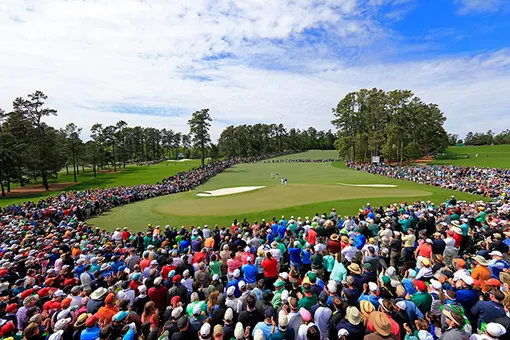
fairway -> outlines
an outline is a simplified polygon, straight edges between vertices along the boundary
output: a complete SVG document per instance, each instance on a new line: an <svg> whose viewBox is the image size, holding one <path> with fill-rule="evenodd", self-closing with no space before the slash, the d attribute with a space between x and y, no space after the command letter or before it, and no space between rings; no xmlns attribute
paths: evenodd
<svg viewBox="0 0 510 340"><path fill-rule="evenodd" d="M86 168L86 172L82 172L80 167L80 173L77 177L77 183L66 187L65 190L80 190L92 188L100 188L122 186L131 186L143 184L154 184L161 181L163 178L171 176L179 172L186 171L194 167L200 166L200 160L190 160L185 162L169 161L164 161L154 165L146 166L128 165L125 169L119 168L117 172L109 171L98 171L96 178L91 168ZM59 191L50 191L37 194L19 195L12 197L0 198L0 206L32 200L38 200L51 194ZM50 183L73 182L73 176L72 172L68 175L64 172L60 172L58 180L50 180Z"/></svg>
<svg viewBox="0 0 510 340"><path fill-rule="evenodd" d="M439 154L433 162L433 164L469 166L506 168L510 168L510 145L488 145L486 146L453 146L448 148L443 155ZM476 154L478 154L478 158L476 158ZM469 154L469 158L465 157Z"/></svg>
<svg viewBox="0 0 510 340"><path fill-rule="evenodd" d="M142 230L147 224L180 226L181 225L229 225L235 219L248 218L249 221L267 219L280 215L311 216L328 212L334 207L341 214L355 214L359 208L369 202L374 205L385 205L389 203L420 200L430 200L440 204L453 194L459 199L474 200L480 197L425 185L373 175L345 168L342 163L260 163L238 164L213 178L208 182L192 191L148 200L117 208L100 217L89 220L92 224L109 229L126 226L135 230ZM197 197L197 193L227 188L243 187L258 186L264 187L253 191L215 197ZM288 178L288 186L280 185L281 176ZM352 185L390 185L393 187L369 187ZM271 180L271 174L277 172L280 178Z"/></svg>

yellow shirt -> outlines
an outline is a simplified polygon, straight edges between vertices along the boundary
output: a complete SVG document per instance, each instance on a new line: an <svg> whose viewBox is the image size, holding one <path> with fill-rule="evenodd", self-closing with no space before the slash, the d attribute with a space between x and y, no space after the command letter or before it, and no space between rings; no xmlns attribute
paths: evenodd
<svg viewBox="0 0 510 340"><path fill-rule="evenodd" d="M410 235L406 235L402 237L402 241L404 242L404 247L412 247L414 248L415 243L416 239L415 235L411 234Z"/></svg>

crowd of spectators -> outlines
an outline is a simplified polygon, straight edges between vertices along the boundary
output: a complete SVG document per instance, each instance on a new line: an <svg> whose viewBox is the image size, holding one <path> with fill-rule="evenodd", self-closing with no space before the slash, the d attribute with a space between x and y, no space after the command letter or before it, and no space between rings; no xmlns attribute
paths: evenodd
<svg viewBox="0 0 510 340"><path fill-rule="evenodd" d="M470 167L447 165L396 166L369 164L359 164L348 161L347 166L354 169L397 179L401 179L434 186L495 198L508 195L510 191L510 169L492 168Z"/></svg>

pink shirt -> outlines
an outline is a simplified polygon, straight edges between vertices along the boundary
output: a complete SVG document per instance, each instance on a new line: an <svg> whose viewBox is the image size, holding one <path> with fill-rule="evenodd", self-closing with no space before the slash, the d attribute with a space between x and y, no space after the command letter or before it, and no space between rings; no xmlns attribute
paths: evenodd
<svg viewBox="0 0 510 340"><path fill-rule="evenodd" d="M233 274L234 271L239 268L240 264L240 262L236 259L231 259L227 260L228 273L231 274Z"/></svg>

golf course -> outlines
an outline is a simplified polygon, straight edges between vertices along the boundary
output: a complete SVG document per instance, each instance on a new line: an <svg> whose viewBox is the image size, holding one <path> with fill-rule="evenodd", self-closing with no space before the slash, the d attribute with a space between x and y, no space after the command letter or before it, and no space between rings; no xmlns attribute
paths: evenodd
<svg viewBox="0 0 510 340"><path fill-rule="evenodd" d="M130 204L113 210L88 221L93 225L109 229L126 226L134 230L143 230L149 222L154 225L188 226L193 225L230 225L234 219L246 218L250 221L265 219L283 215L302 217L329 212L333 207L342 215L355 215L357 210L368 203L375 205L384 205L397 202L432 201L439 204L454 194L459 200L474 201L482 197L401 180L397 180L348 169L340 162L274 162L270 161L263 162L238 164L211 179L192 191L160 197ZM276 159L338 159L337 152L332 150L328 151L312 150L304 153L283 156ZM218 196L213 195L215 190L231 189L232 193L242 187L259 187L249 191ZM288 185L281 185L282 176L288 179ZM278 172L279 178L270 178Z"/></svg>

